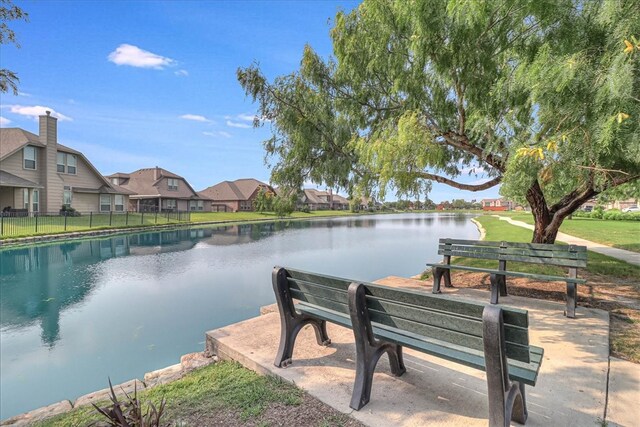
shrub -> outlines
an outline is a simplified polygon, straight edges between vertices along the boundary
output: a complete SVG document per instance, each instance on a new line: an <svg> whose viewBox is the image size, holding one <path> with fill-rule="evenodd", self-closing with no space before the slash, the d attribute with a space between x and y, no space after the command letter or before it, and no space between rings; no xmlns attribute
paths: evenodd
<svg viewBox="0 0 640 427"><path fill-rule="evenodd" d="M164 411L166 401L162 400L158 409L150 402L147 403L148 407L145 412L142 404L138 398L136 388L134 388L134 393L131 395L125 392L121 402L115 393L111 382L109 379L111 405L101 408L93 403L94 408L107 419L91 424L92 426L109 427L161 427L160 419Z"/></svg>

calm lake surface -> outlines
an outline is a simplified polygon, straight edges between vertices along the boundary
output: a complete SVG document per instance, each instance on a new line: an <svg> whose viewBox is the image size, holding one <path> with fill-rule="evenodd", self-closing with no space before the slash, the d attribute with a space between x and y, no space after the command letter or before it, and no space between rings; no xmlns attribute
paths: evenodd
<svg viewBox="0 0 640 427"><path fill-rule="evenodd" d="M403 214L340 218L177 230L124 235L107 238L0 250L0 419L66 399L71 399L108 386L107 377L115 384L134 378L142 378L144 373L178 363L182 354L204 350L204 332L258 315L260 307L275 302L270 277L273 265L282 265L370 282L389 275L410 276L423 272L425 262L437 260L437 244L440 237L476 239L479 233L469 216L445 214Z"/></svg>

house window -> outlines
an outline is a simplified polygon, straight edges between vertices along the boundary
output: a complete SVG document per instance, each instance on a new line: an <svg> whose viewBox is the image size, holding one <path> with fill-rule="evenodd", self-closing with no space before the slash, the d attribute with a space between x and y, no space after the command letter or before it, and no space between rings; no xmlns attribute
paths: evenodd
<svg viewBox="0 0 640 427"><path fill-rule="evenodd" d="M169 178L168 181L168 190L178 190L178 179L173 178Z"/></svg>
<svg viewBox="0 0 640 427"><path fill-rule="evenodd" d="M32 209L34 212L38 212L39 210L39 190L33 190Z"/></svg>
<svg viewBox="0 0 640 427"><path fill-rule="evenodd" d="M23 188L23 203L24 209L27 209L28 211L29 205L29 190L25 188L24 190Z"/></svg>
<svg viewBox="0 0 640 427"><path fill-rule="evenodd" d="M26 145L23 150L24 164L23 163L24 169L31 169L35 170L36 168L36 148L33 146Z"/></svg>
<svg viewBox="0 0 640 427"><path fill-rule="evenodd" d="M73 154L66 154L67 173L70 174L74 174L75 176L77 169L77 156Z"/></svg>
<svg viewBox="0 0 640 427"><path fill-rule="evenodd" d="M60 173L76 174L77 168L76 169L77 163L77 155L60 152L57 152L57 172Z"/></svg>
<svg viewBox="0 0 640 427"><path fill-rule="evenodd" d="M57 154L57 172L60 173L64 173L65 171L65 153L59 152Z"/></svg>
<svg viewBox="0 0 640 427"><path fill-rule="evenodd" d="M190 210L193 211L203 211L203 201L201 200L193 200L191 201L190 202Z"/></svg>
<svg viewBox="0 0 640 427"><path fill-rule="evenodd" d="M63 206L70 207L72 202L72 191L69 189L64 189L63 194Z"/></svg>
<svg viewBox="0 0 640 427"><path fill-rule="evenodd" d="M111 181L111 183L115 185L119 185L119 179L117 178L112 178Z"/></svg>
<svg viewBox="0 0 640 427"><path fill-rule="evenodd" d="M165 208L175 210L176 208L176 200L174 199L165 199Z"/></svg>
<svg viewBox="0 0 640 427"><path fill-rule="evenodd" d="M249 200L245 200L247 201L240 201L240 210L243 211L251 211L252 209L252 202Z"/></svg>
<svg viewBox="0 0 640 427"><path fill-rule="evenodd" d="M101 194L100 197L100 211L103 212L107 212L111 210L111 196L108 194Z"/></svg>
<svg viewBox="0 0 640 427"><path fill-rule="evenodd" d="M115 211L124 211L124 195L118 195L118 194L114 196L114 199Z"/></svg>

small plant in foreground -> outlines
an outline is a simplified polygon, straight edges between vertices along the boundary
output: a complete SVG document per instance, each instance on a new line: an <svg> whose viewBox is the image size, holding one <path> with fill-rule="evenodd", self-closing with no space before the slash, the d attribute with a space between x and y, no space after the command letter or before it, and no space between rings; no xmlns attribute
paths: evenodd
<svg viewBox="0 0 640 427"><path fill-rule="evenodd" d="M94 408L107 419L92 423L91 426L102 427L161 427L160 420L165 408L165 399L161 401L158 409L150 402L147 403L148 407L145 413L137 394L137 389L134 385L134 391L132 396L125 392L121 402L115 393L111 381L109 380L111 405L101 408L93 403Z"/></svg>

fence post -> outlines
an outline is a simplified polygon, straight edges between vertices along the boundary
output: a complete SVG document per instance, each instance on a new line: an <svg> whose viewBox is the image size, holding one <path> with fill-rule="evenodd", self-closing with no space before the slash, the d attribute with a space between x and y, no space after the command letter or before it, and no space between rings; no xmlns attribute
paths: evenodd
<svg viewBox="0 0 640 427"><path fill-rule="evenodd" d="M141 225L145 224L144 223L144 211L142 211L141 216Z"/></svg>
<svg viewBox="0 0 640 427"><path fill-rule="evenodd" d="M157 221L158 211L157 209L155 212L155 219L154 223L157 225Z"/></svg>
<svg viewBox="0 0 640 427"><path fill-rule="evenodd" d="M92 226L92 211L90 211L90 216L89 227L91 230Z"/></svg>
<svg viewBox="0 0 640 427"><path fill-rule="evenodd" d="M65 211L64 216L64 231L67 231L67 218L68 214L67 211Z"/></svg>
<svg viewBox="0 0 640 427"><path fill-rule="evenodd" d="M1 217L0 215L0 235L3 235L4 233L4 214L3 212Z"/></svg>
<svg viewBox="0 0 640 427"><path fill-rule="evenodd" d="M110 210L109 222L109 226L112 226L112 211Z"/></svg>
<svg viewBox="0 0 640 427"><path fill-rule="evenodd" d="M170 222L169 221L169 211L167 211L166 218L166 223Z"/></svg>
<svg viewBox="0 0 640 427"><path fill-rule="evenodd" d="M39 232L38 231L38 214L36 213L34 214L35 218L35 233Z"/></svg>
<svg viewBox="0 0 640 427"><path fill-rule="evenodd" d="M128 209L125 214L125 225L128 225Z"/></svg>

